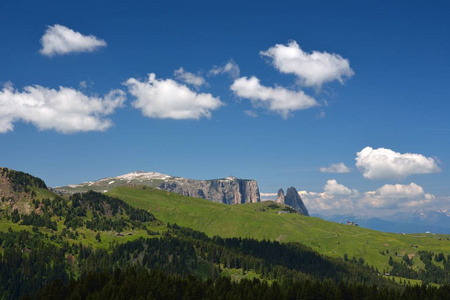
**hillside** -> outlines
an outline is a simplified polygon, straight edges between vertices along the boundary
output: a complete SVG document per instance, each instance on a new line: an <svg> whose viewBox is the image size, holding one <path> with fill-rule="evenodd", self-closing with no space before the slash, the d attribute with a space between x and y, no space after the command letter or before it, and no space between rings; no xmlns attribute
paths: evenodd
<svg viewBox="0 0 450 300"><path fill-rule="evenodd" d="M424 264L419 258L419 251L442 252L446 255L450 255L450 235L410 234L405 235L380 232L360 227L335 223L312 217L308 217L295 213L277 213L285 208L271 201L230 206L211 202L200 199L190 198L154 189L142 188L119 187L112 190L107 194L119 198L133 206L148 209L160 220L171 223L175 223L201 231L211 236L216 235L223 237L252 237L260 240L267 239L283 242L300 242L327 256L344 258L345 254L349 257L363 258L367 263L376 267L380 270L390 270L389 257L400 263L404 255L412 258L415 270L424 269Z"/></svg>
<svg viewBox="0 0 450 300"><path fill-rule="evenodd" d="M293 296L334 298L345 292L349 299L371 294L369 286L373 284L378 287L377 298L385 298L388 294L400 299L409 299L408 293L417 293L408 283L435 283L439 285L450 283L450 236L438 235L402 235L385 233L330 222L300 214L290 207L271 202L265 202L230 205L185 196L144 186L119 186L107 193L88 192L62 196L49 191L43 181L28 174L7 169L2 171L1 192L4 197L0 218L0 298L16 299L27 294L47 295L55 292L54 286L68 294L74 292L69 286L82 285L86 277L102 282L114 272L136 272L136 267L144 276L151 270L161 270L165 273L149 273L153 276L170 276L198 276L205 280L214 280L219 285L224 276L229 282L251 282L257 286L282 284L283 292L277 291L284 300ZM434 289L430 286L420 292L429 295L445 294L444 289ZM394 273L402 286L384 278L380 273ZM85 291L75 297L86 298L90 292ZM110 285L102 286L108 294ZM154 292L163 292L156 286ZM304 288L309 285L314 292ZM69 278L77 279L69 284Z"/></svg>
<svg viewBox="0 0 450 300"><path fill-rule="evenodd" d="M32 200L41 200L47 197L54 197L55 195L50 191L48 189L45 183L42 179L33 176L29 174L1 167L0 170L0 216L3 214L11 214L16 208L19 212L29 214L33 210L32 205Z"/></svg>
<svg viewBox="0 0 450 300"><path fill-rule="evenodd" d="M356 284L364 289L364 283L372 283L400 294L401 290L399 286L378 276L373 268L364 268L362 263L349 263L325 257L303 245L235 238L226 239L218 237L208 238L204 233L161 222L149 211L111 196L91 191L64 198L47 190L48 199L33 194L37 182L42 190L46 190L45 184L29 174L7 170L8 174L14 174L13 178L21 178L2 186L2 194L22 193L13 202L27 204L28 209L3 210L0 222L0 299L15 299L28 295L52 299L61 297L61 290L55 291L55 286L64 289L70 278L81 280L95 277L99 285L105 275L137 268L142 272L158 270L164 271L165 276L199 276L196 280L202 282L201 278L220 281L223 276L231 285L231 280L253 279L252 284L267 286L267 279L276 286L275 281L284 282L294 294L303 294L302 285L313 283L320 286L323 293L338 294L337 283L349 289ZM79 298L85 299L92 290L91 286L77 292ZM171 205L177 205L176 197L182 196L168 193L168 200L175 198ZM160 293L161 286L156 286L154 291ZM289 297L275 290L283 298ZM152 273L155 277L162 273ZM72 279L70 286L76 284ZM297 282L293 286L288 282ZM365 294L371 292L366 288ZM44 287L47 282L50 286Z"/></svg>
<svg viewBox="0 0 450 300"><path fill-rule="evenodd" d="M128 230L136 236L143 236L148 228L159 230L158 222L175 223L206 233L210 236L217 235L223 237L248 237L285 242L300 242L327 256L334 257L364 259L367 263L387 272L393 268L389 263L390 256L396 262L401 263L405 255L412 259L414 270L424 269L425 265L419 258L419 251L429 251L437 254L442 252L446 256L450 254L449 235L411 234L403 235L380 232L358 227L334 223L292 212L287 207L271 202L250 203L232 206L184 196L143 186L139 187L116 187L106 194L124 200L130 208L122 206L116 213L106 201L118 202L109 198L101 200L101 205L96 204L101 194L93 193L82 196L75 195L62 198L48 190L43 181L28 174L3 168L0 193L4 195L0 212L3 216L0 228L17 227L18 224L43 226L50 229L67 230L72 235L83 233L91 245L97 246L94 238L96 234L94 230L100 229L104 231L104 241L114 241L118 232ZM145 214L151 213L160 221L141 226L131 219L130 207L137 208ZM123 240L129 240L133 238L128 236Z"/></svg>

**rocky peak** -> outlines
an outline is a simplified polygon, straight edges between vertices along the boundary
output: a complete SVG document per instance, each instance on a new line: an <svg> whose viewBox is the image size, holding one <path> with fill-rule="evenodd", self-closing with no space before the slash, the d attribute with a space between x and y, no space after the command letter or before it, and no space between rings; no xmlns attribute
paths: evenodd
<svg viewBox="0 0 450 300"><path fill-rule="evenodd" d="M309 216L309 213L304 204L300 196L297 191L294 187L288 187L287 191L285 196L283 189L279 189L277 196L276 202L280 204L283 204L291 207L298 212L306 216Z"/></svg>
<svg viewBox="0 0 450 300"><path fill-rule="evenodd" d="M283 189L279 189L277 194L276 203L285 205L285 196L284 191Z"/></svg>

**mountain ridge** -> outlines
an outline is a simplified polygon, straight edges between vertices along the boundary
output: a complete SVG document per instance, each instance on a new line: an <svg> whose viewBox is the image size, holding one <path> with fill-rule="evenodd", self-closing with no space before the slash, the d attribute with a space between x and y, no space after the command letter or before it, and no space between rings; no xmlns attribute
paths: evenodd
<svg viewBox="0 0 450 300"><path fill-rule="evenodd" d="M99 192L106 192L112 190L113 188L125 185L142 185L180 194L191 197L196 197L206 199L215 202L230 204L251 203L260 202L260 195L257 181L250 179L240 179L233 176L229 176L224 178L200 180L173 176L156 172L136 171L113 177L106 177L95 181L91 181L59 187L52 188L57 192L65 194L71 194L91 190Z"/></svg>

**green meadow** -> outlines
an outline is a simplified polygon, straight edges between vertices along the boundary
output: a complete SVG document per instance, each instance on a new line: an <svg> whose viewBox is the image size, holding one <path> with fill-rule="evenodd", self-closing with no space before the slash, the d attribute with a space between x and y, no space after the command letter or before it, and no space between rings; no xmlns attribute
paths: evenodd
<svg viewBox="0 0 450 300"><path fill-rule="evenodd" d="M363 258L365 262L377 268L381 271L390 269L388 263L390 255L395 260L401 261L401 257L406 254L413 260L414 268L424 268L423 264L418 257L418 251L424 250L436 253L442 252L446 255L450 255L450 235L410 234L405 235L380 232L360 227L335 223L312 217L308 217L295 213L278 213L285 208L270 201L237 205L227 205L202 199L192 198L146 187L117 187L106 194L122 199L129 204L149 211L162 221L188 227L204 232L210 236L217 235L223 237L245 237L258 239L275 240L282 242L299 242L306 245L327 256L334 257Z"/></svg>

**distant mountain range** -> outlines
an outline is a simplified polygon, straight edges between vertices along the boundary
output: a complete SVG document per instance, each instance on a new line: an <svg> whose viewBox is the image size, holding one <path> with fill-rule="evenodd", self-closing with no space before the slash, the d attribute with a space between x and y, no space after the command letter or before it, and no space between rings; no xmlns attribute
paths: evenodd
<svg viewBox="0 0 450 300"><path fill-rule="evenodd" d="M414 211L398 213L388 216L381 217L361 216L350 214L339 214L328 216L317 214L312 214L323 219L339 223L346 223L349 221L355 222L360 226L375 230L386 232L401 233L425 233L425 232L446 234L450 234L450 212L446 210L437 211L412 210Z"/></svg>
<svg viewBox="0 0 450 300"><path fill-rule="evenodd" d="M199 180L191 179L153 172L136 171L115 177L108 177L96 181L92 181L60 187L56 187L52 190L64 194L71 194L90 191L91 190L104 193L121 186L146 186L180 194L185 196L205 199L220 203L229 204L255 203L261 201L257 180L241 179L231 176L219 179ZM281 189L282 197L277 200L280 204L287 205L303 215L309 215L307 210L302 200L294 187L290 187L287 191L286 197Z"/></svg>

